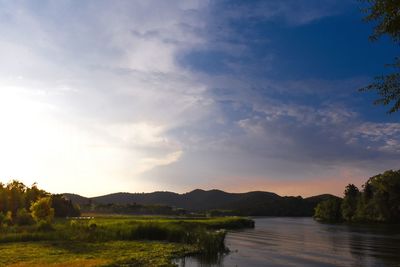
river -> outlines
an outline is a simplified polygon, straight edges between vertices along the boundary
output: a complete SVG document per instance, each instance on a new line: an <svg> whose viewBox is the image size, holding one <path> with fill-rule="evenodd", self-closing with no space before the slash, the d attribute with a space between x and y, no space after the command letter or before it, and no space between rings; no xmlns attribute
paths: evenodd
<svg viewBox="0 0 400 267"><path fill-rule="evenodd" d="M231 252L216 259L204 259L189 257L177 261L178 265L182 267L195 267L238 266L242 267L275 266L353 266L381 266L400 267L400 225L358 225L324 224L316 222L311 218L280 218L255 218L255 228L238 231L228 232L226 239L226 244Z"/></svg>

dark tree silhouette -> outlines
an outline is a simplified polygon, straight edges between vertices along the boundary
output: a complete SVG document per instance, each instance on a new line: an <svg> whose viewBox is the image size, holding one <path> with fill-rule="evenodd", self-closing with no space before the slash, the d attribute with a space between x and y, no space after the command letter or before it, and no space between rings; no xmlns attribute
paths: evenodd
<svg viewBox="0 0 400 267"><path fill-rule="evenodd" d="M373 33L370 37L370 40L374 41L385 35L389 36L396 45L400 45L400 0L360 0L369 5L362 10L368 15L363 19L366 21L376 23ZM388 74L375 77L374 82L367 86L359 90L362 91L376 91L380 97L374 101L374 104L379 105L391 105L387 113L392 113L397 112L400 108L400 58L396 57L394 64L389 64L386 66L393 68L393 72Z"/></svg>
<svg viewBox="0 0 400 267"><path fill-rule="evenodd" d="M364 185L361 193L356 186L350 184L346 187L344 199L340 205L333 201L323 201L316 207L314 217L322 221L338 221L343 220L349 222L370 222L393 223L400 223L400 170L395 171L389 170L381 174L376 175L368 179L368 180ZM340 215L338 215L338 210Z"/></svg>
<svg viewBox="0 0 400 267"><path fill-rule="evenodd" d="M341 207L343 219L347 221L353 221L356 215L357 209L358 201L360 194L359 189L353 184L349 184L345 189L344 196Z"/></svg>

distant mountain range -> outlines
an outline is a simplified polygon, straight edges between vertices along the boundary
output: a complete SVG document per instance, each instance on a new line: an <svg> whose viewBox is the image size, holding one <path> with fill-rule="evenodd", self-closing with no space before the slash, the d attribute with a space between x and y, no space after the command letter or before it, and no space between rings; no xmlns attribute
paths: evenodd
<svg viewBox="0 0 400 267"><path fill-rule="evenodd" d="M187 210L195 212L215 210L226 210L233 211L235 214L257 216L312 216L316 205L322 201L331 198L339 198L332 195L326 194L306 198L289 196L283 197L271 192L256 191L244 193L229 193L219 190L205 190L197 189L190 192L182 194L171 192L160 191L151 193L124 193L124 192L89 198L74 194L65 193L64 196L69 199L74 203L84 206L92 204L102 205L109 204L126 205L130 204L151 205L163 205Z"/></svg>

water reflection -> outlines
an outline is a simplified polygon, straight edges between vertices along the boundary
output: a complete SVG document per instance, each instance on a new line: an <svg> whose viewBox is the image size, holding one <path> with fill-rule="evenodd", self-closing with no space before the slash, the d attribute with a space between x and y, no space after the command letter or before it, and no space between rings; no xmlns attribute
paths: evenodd
<svg viewBox="0 0 400 267"><path fill-rule="evenodd" d="M224 254L212 259L189 257L176 261L181 267L190 267L239 266L353 266L400 266L400 226L354 226L321 224L314 221L310 218L257 218L255 228L242 231L230 232L227 236L226 243L232 252L228 254Z"/></svg>

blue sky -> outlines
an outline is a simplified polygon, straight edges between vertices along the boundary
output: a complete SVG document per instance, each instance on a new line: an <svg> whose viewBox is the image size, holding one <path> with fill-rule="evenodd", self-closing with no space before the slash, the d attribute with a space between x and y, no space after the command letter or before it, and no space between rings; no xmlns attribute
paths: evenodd
<svg viewBox="0 0 400 267"><path fill-rule="evenodd" d="M357 1L321 0L289 1L11 1L0 1L0 120L2 129L0 135L2 169L0 175L3 182L15 177L28 184L35 182L52 192L74 192L89 196L119 191L136 192L162 190L185 192L195 188L217 188L234 192L257 190L273 191L283 195L309 195L328 192L339 195L349 181L359 185L370 176L388 169L397 169L400 158L400 114L388 115L385 108L372 105L374 93L359 93L357 89L368 84L374 76L388 72L384 65L392 62L400 47L383 38L375 43L367 40L374 26L362 21L361 4Z"/></svg>

